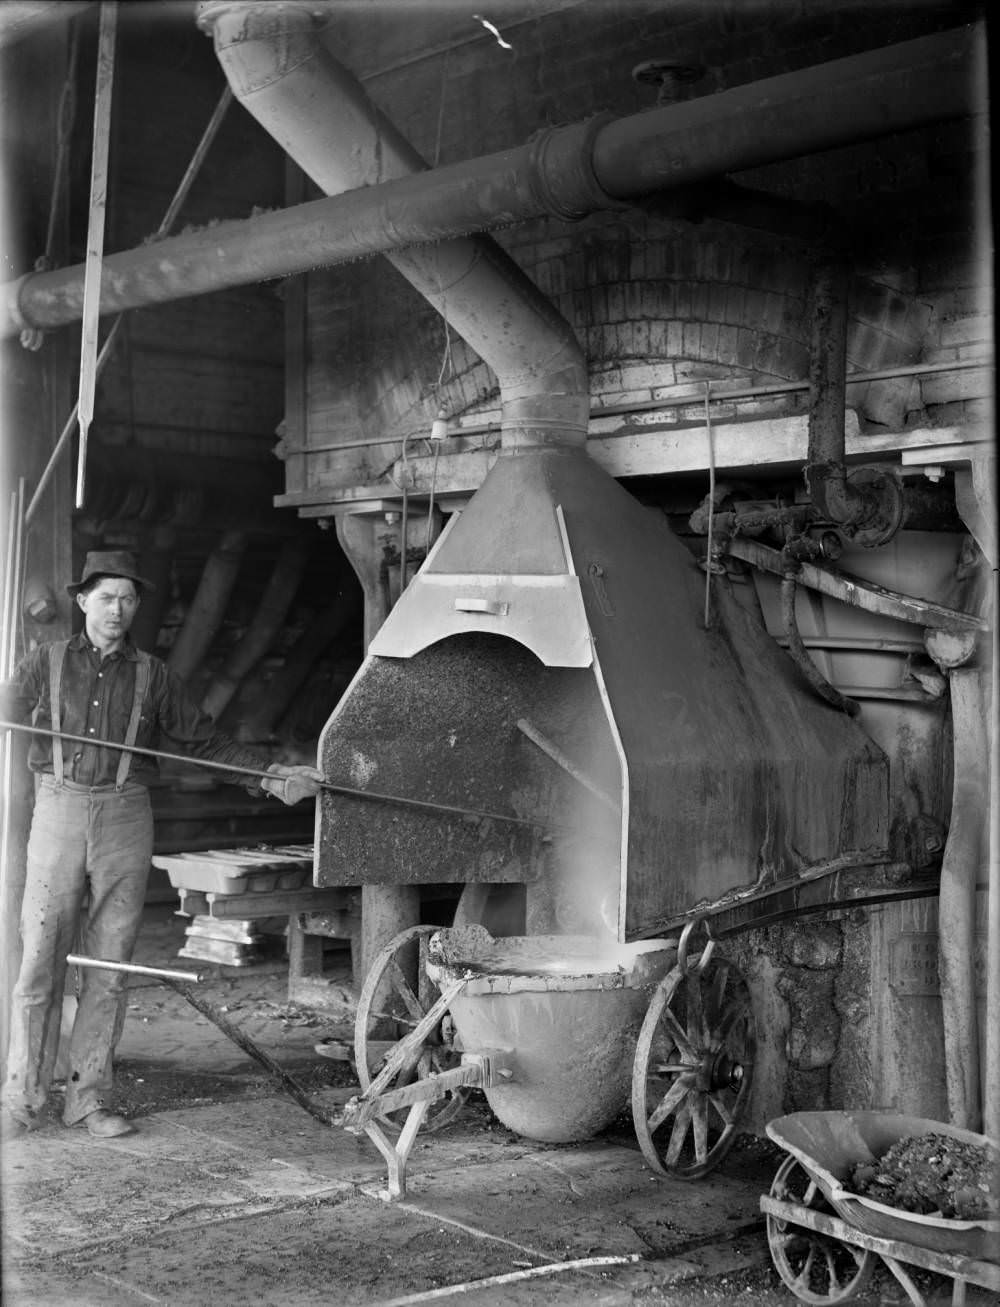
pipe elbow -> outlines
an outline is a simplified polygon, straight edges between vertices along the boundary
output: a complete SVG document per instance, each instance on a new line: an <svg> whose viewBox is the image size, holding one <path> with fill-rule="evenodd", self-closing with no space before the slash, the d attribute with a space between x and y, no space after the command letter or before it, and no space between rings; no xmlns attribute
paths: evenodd
<svg viewBox="0 0 1000 1307"><path fill-rule="evenodd" d="M196 9L197 26L212 39L216 55L225 71L233 92L241 101L286 77L314 57L316 48L315 19L307 6L293 3L276 6L256 0L201 0Z"/></svg>

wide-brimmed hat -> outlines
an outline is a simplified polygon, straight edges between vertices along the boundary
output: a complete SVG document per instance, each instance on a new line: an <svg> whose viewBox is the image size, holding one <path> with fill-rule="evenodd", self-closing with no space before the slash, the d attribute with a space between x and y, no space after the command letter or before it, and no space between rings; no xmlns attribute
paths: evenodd
<svg viewBox="0 0 1000 1307"><path fill-rule="evenodd" d="M151 582L138 574L135 558L129 551L91 551L86 554L80 580L65 586L69 594L75 595L97 576L108 576L131 580L138 587L143 590L154 591L155 587Z"/></svg>

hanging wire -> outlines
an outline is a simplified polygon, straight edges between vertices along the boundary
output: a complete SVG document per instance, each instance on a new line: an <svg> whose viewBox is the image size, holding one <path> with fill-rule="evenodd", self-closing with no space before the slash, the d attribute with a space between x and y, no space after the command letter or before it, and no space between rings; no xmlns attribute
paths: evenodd
<svg viewBox="0 0 1000 1307"><path fill-rule="evenodd" d="M430 483L427 526L425 542L425 556L429 554L432 542L433 520L435 502L436 480L441 444L441 440L434 440L433 458Z"/></svg>
<svg viewBox="0 0 1000 1307"><path fill-rule="evenodd" d="M407 583L408 518L409 490L410 477L407 456L408 436L404 436L401 445L402 479L402 499L400 541L400 598L406 587Z"/></svg>
<svg viewBox="0 0 1000 1307"><path fill-rule="evenodd" d="M714 443L710 404L711 381L706 379L704 398L705 427L708 447L709 479L709 500L706 557L706 570L704 612L704 628L709 630L710 622L711 581L713 566L713 525L715 506L715 472Z"/></svg>
<svg viewBox="0 0 1000 1307"><path fill-rule="evenodd" d="M70 45L67 61L67 76L61 93L58 111L57 157L55 165L43 259L45 268L53 268L56 224L64 181L64 166L66 152L69 146L76 115L76 64L79 45L79 23L75 20L70 24L71 32Z"/></svg>
<svg viewBox="0 0 1000 1307"><path fill-rule="evenodd" d="M443 128L445 102L448 79L448 64L450 51L446 49L442 62L441 89L440 93L435 146L433 157L432 168L438 168Z"/></svg>

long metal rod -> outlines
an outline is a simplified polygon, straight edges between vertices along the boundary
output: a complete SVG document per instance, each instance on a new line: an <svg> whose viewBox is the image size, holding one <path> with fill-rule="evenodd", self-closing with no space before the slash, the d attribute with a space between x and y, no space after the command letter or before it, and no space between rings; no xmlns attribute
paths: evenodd
<svg viewBox="0 0 1000 1307"><path fill-rule="evenodd" d="M117 15L117 0L104 0L101 6L96 83L89 212L85 269L79 387L77 406L79 438L75 505L78 510L84 506L88 434L94 413L101 285L106 220L108 171Z"/></svg>
<svg viewBox="0 0 1000 1307"><path fill-rule="evenodd" d="M228 764L181 754L137 746L129 746L109 740L63 732L57 733L44 728L0 720L0 731L9 730L96 747L101 747L214 770L230 774L270 780L281 779L281 775L266 770ZM531 828L554 829L541 822L487 810L438 803L349 787L323 780L319 787L329 792L352 798L407 807L439 814L458 815L465 818L488 819Z"/></svg>
<svg viewBox="0 0 1000 1307"><path fill-rule="evenodd" d="M69 953L66 960L68 964L87 968L113 971L165 980L174 980L190 983L199 983L202 978L200 973L152 967L146 965L99 959Z"/></svg>
<svg viewBox="0 0 1000 1307"><path fill-rule="evenodd" d="M105 258L101 300L102 312L162 303L493 228L555 212L597 211L621 200L674 189L728 172L976 112L973 66L984 41L982 25L974 25L807 68L676 105L645 111L594 129L586 123L556 129L530 144L240 221L233 221ZM80 267L33 274L0 289L0 335L18 334L24 327L50 328L80 319Z"/></svg>
<svg viewBox="0 0 1000 1307"><path fill-rule="evenodd" d="M154 239L161 239L169 232L179 213L233 98L231 89L226 86L171 202L155 233ZM30 525L56 466L77 425L79 406L75 404L44 468L29 504L25 517L26 524ZM126 315L121 312L112 324L98 355L95 366L95 380L99 380L118 340Z"/></svg>
<svg viewBox="0 0 1000 1307"><path fill-rule="evenodd" d="M24 478L20 478L17 491L12 494L8 547L4 569L3 645L0 654L0 676L8 678L13 670L17 645L17 631L21 605L25 484ZM13 753L9 737L4 737L0 747L0 846L0 902L6 912L6 896L9 879L10 851L12 827Z"/></svg>
<svg viewBox="0 0 1000 1307"><path fill-rule="evenodd" d="M527 719L522 718L517 721L517 729L530 740L557 765L593 795L619 815L621 805L590 778L552 741L545 736Z"/></svg>
<svg viewBox="0 0 1000 1307"><path fill-rule="evenodd" d="M987 908L987 962L985 1020L983 1133L1000 1142L1000 641L997 618L1000 590L995 559L992 571L992 609L994 616L991 644L989 706L989 796Z"/></svg>
<svg viewBox="0 0 1000 1307"><path fill-rule="evenodd" d="M68 963L80 966L145 975L160 980L186 1000L197 1011L215 1025L228 1038L264 1068L306 1112L325 1125L339 1124L340 1120L312 1102L304 1088L267 1053L246 1034L227 1019L217 1006L192 991L190 985L199 981L201 977L196 974L95 959L70 954L67 958Z"/></svg>

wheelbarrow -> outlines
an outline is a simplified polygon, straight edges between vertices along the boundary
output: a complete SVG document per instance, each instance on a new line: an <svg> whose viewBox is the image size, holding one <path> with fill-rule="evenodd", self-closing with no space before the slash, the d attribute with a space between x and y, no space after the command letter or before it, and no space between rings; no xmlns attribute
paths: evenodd
<svg viewBox="0 0 1000 1307"><path fill-rule="evenodd" d="M906 1265L948 1276L953 1281L952 1304L964 1304L966 1286L971 1283L1000 1293L1000 1220L960 1220L905 1211L846 1190L845 1184L856 1163L876 1160L903 1138L935 1133L978 1145L989 1145L987 1137L937 1121L886 1112L806 1111L783 1116L767 1124L767 1135L787 1153L774 1178L769 1195L760 1198L772 1260L779 1276L800 1301L813 1304L849 1303L864 1291L879 1260L888 1268L916 1307L926 1304Z"/></svg>
<svg viewBox="0 0 1000 1307"><path fill-rule="evenodd" d="M342 1124L355 1134L366 1133L387 1162L388 1182L382 1196L390 1201L405 1195L407 1161L419 1129L438 1130L456 1117L473 1088L482 1090L499 1121L522 1136L552 1143L588 1139L607 1126L631 1103L637 1137L647 1162L656 1173L694 1180L718 1165L732 1144L751 1089L756 1036L747 984L736 968L717 954L704 921L694 920L679 937L620 945L585 936L521 936L495 939L481 926L446 929L420 925L398 935L372 964L360 996L355 1027L355 1059L362 1093L347 1104ZM706 934L700 952L690 946L696 929ZM396 1043L383 1036L405 1030Z"/></svg>

